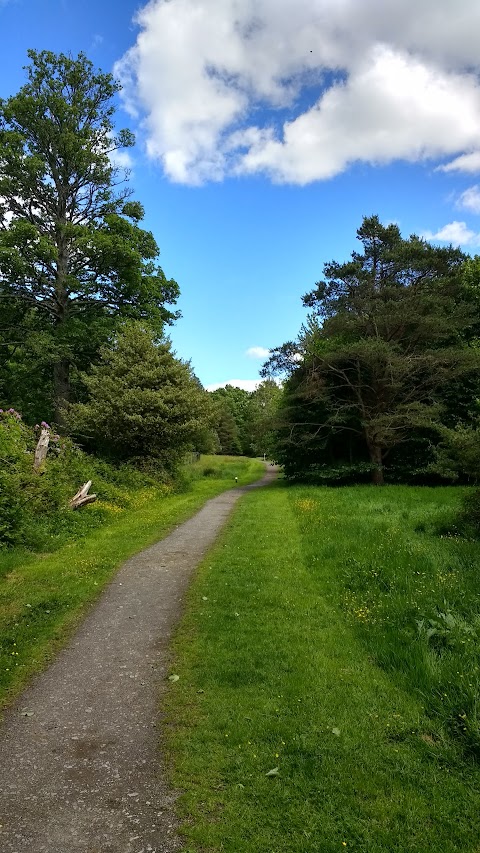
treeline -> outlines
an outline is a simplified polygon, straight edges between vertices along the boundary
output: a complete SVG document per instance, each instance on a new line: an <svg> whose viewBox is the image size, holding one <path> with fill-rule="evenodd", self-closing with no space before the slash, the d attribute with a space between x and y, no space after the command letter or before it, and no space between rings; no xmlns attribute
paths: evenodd
<svg viewBox="0 0 480 853"><path fill-rule="evenodd" d="M365 218L357 233L362 249L345 262L326 263L323 278L302 300L311 311L296 340L277 347L264 367L264 376L280 375L285 378L277 426L276 454L289 478L315 482L373 481L430 482L455 481L475 484L480 476L480 258L470 258L454 247L439 248L414 235L405 240L396 224L382 226L377 216Z"/></svg>
<svg viewBox="0 0 480 853"><path fill-rule="evenodd" d="M86 448L117 461L153 458L167 471L173 471L187 450L253 454L266 451L267 416L277 389L269 380L253 396L233 387L207 395L189 365L174 356L165 333L179 315L175 308L180 289L173 279L168 280L158 263L159 249L152 234L140 227L144 212L128 184L128 171L117 166L118 157L135 143L130 130L114 131L114 98L120 87L111 75L100 72L82 53L77 59L48 52L29 51L28 81L15 96L0 102L0 404L21 413L27 425L46 421L78 438Z"/></svg>
<svg viewBox="0 0 480 853"><path fill-rule="evenodd" d="M451 246L441 249L414 235L405 240L396 225L383 226L376 216L365 218L357 234L362 248L347 261L326 263L322 280L302 300L311 311L296 340L275 348L264 368L264 381L252 394L229 385L208 395L189 365L173 354L166 332L177 317L178 284L164 275L154 235L141 227L144 212L128 184L128 172L116 164L135 139L129 130L114 131L114 98L120 87L111 75L98 71L82 53L76 58L31 50L26 83L15 96L0 101L0 435L2 505L16 506L15 497L25 486L25 458L33 452L34 424L49 423L49 462L65 452L52 435L69 436L77 448L115 465L128 464L165 480L174 477L188 451L270 456L282 462L287 478L318 482L385 481L476 483L480 477L480 261Z"/></svg>
<svg viewBox="0 0 480 853"><path fill-rule="evenodd" d="M138 488L137 470L161 483L178 481L181 465L190 452L254 453L267 450L267 402L275 385L269 381L249 402L242 424L231 419L228 402L234 389L212 395L205 391L189 364L174 356L166 332L179 315L175 307L180 292L177 282L166 277L159 263L159 248L152 233L142 228L143 206L132 197L128 171L118 164L135 142L130 130L114 130L114 98L120 87L113 77L96 69L82 53L76 58L31 50L25 86L0 104L0 542L28 542L35 514L56 516L83 478L95 477L109 492L119 477ZM41 435L48 452L43 464L33 468L35 445Z"/></svg>
<svg viewBox="0 0 480 853"><path fill-rule="evenodd" d="M252 456L266 456L271 457L275 455L277 412L281 397L281 390L276 382L267 378L252 392L229 385L218 389L211 393L216 412L215 425L218 451L226 454Z"/></svg>

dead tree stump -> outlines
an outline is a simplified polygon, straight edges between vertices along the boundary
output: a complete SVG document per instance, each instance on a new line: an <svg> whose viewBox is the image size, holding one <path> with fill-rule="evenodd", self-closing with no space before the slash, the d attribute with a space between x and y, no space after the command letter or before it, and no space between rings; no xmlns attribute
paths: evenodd
<svg viewBox="0 0 480 853"><path fill-rule="evenodd" d="M74 510L78 509L87 504L94 502L97 498L96 494L88 494L90 488L92 484L92 481L88 481L74 496L69 502L69 506Z"/></svg>
<svg viewBox="0 0 480 853"><path fill-rule="evenodd" d="M34 461L34 470L41 474L43 468L48 450L50 436L50 432L48 428L42 427L39 439L35 450Z"/></svg>

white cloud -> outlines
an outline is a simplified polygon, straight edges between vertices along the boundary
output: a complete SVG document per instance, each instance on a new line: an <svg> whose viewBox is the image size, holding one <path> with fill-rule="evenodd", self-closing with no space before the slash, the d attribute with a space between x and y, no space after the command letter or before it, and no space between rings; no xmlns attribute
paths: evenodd
<svg viewBox="0 0 480 853"><path fill-rule="evenodd" d="M463 171L469 173L475 173L480 172L480 151L475 151L470 153L458 156L452 161L439 167L438 170L446 172L455 171Z"/></svg>
<svg viewBox="0 0 480 853"><path fill-rule="evenodd" d="M91 41L89 52L93 52L94 51L102 45L104 41L104 37L100 34L96 33L93 37L92 42Z"/></svg>
<svg viewBox="0 0 480 853"><path fill-rule="evenodd" d="M265 359L269 357L270 353L269 349L259 346L253 346L246 350L245 355L250 358L259 359Z"/></svg>
<svg viewBox="0 0 480 853"><path fill-rule="evenodd" d="M110 152L109 157L111 165L115 168L124 169L130 171L133 167L133 161L132 157L128 151L120 149L118 150L114 150Z"/></svg>
<svg viewBox="0 0 480 853"><path fill-rule="evenodd" d="M448 150L455 151L466 141L473 141L473 132L480 134L480 89L473 78L453 74L445 75L404 54L395 53L390 48L378 47L361 64L347 82L333 85L312 108L284 127L284 140L263 139L242 158L240 171L268 170L277 179L302 184L336 175L357 159L373 163L385 163L395 159L416 160L440 156ZM479 119L475 128L473 118L478 110ZM455 127L450 126L454 114Z"/></svg>
<svg viewBox="0 0 480 853"><path fill-rule="evenodd" d="M133 166L133 160L130 154L126 151L117 150L110 154L110 159L113 165L120 168L127 169L131 169Z"/></svg>
<svg viewBox="0 0 480 853"><path fill-rule="evenodd" d="M459 197L456 202L456 206L461 209L466 209L476 214L480 213L480 185L474 185L474 186L467 188Z"/></svg>
<svg viewBox="0 0 480 853"><path fill-rule="evenodd" d="M136 15L140 30L136 43L115 67L124 84L126 103L131 112L145 117L148 154L161 162L171 180L192 184L221 179L229 174L267 173L276 180L302 184L336 175L354 162L386 163L399 158L411 161L452 158L442 169L472 169L475 158L480 162L480 58L477 35L480 29L480 5L477 0L421 0L362 0L210 0L152 0Z"/></svg>
<svg viewBox="0 0 480 853"><path fill-rule="evenodd" d="M422 235L426 240L445 242L455 245L480 245L480 235L468 228L465 222L461 221L453 221L440 229L435 233L428 231Z"/></svg>
<svg viewBox="0 0 480 853"><path fill-rule="evenodd" d="M205 387L207 391L213 391L227 386L228 385L234 386L250 392L254 391L260 385L262 380L251 380L233 379L225 382L220 383L216 383L210 384Z"/></svg>

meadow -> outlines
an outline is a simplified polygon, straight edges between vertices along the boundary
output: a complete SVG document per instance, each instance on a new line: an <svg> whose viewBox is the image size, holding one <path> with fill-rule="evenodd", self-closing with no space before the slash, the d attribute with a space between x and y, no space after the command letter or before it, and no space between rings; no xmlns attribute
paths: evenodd
<svg viewBox="0 0 480 853"><path fill-rule="evenodd" d="M0 547L0 706L17 694L32 674L39 671L71 634L89 603L96 599L119 565L133 554L162 538L176 525L192 515L210 498L233 486L237 476L239 486L262 477L264 466L258 460L235 457L202 456L199 461L185 466L173 487L135 473L134 469L120 468L113 483L114 468L108 468L108 480L98 475L94 487L98 493L98 501L75 512L67 508L51 516L39 514L29 533L29 547Z"/></svg>
<svg viewBox="0 0 480 853"><path fill-rule="evenodd" d="M169 687L163 710L169 723L165 740L172 783L180 790L179 807L187 853L331 853L335 851L443 853L478 853L480 785L479 677L480 587L480 543L452 535L452 520L465 490L451 487L360 486L340 488L287 486L280 483L244 496L223 536L200 568L190 591L187 611L175 639L172 672L180 677Z"/></svg>

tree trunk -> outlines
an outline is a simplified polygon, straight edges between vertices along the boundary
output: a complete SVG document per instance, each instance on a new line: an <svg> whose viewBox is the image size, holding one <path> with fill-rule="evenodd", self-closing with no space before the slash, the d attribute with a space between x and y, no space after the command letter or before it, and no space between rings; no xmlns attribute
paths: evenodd
<svg viewBox="0 0 480 853"><path fill-rule="evenodd" d="M56 238L58 255L55 286L56 316L56 333L60 347L58 359L54 365L53 377L54 381L54 415L56 424L61 428L64 424L63 406L69 401L70 393L69 361L60 353L65 343L63 327L68 317L69 297L67 286L69 266L69 248L66 233L67 224L66 207L66 199L68 195L68 188L62 185L58 191L58 217Z"/></svg>
<svg viewBox="0 0 480 853"><path fill-rule="evenodd" d="M60 427L64 426L64 418L63 407L69 400L70 385L69 374L69 361L66 359L59 359L54 365L54 417L56 425Z"/></svg>
<svg viewBox="0 0 480 853"><path fill-rule="evenodd" d="M374 466L372 472L372 482L376 485L384 485L384 478L382 460L382 449L379 445L372 443L368 443L368 447L371 461Z"/></svg>

